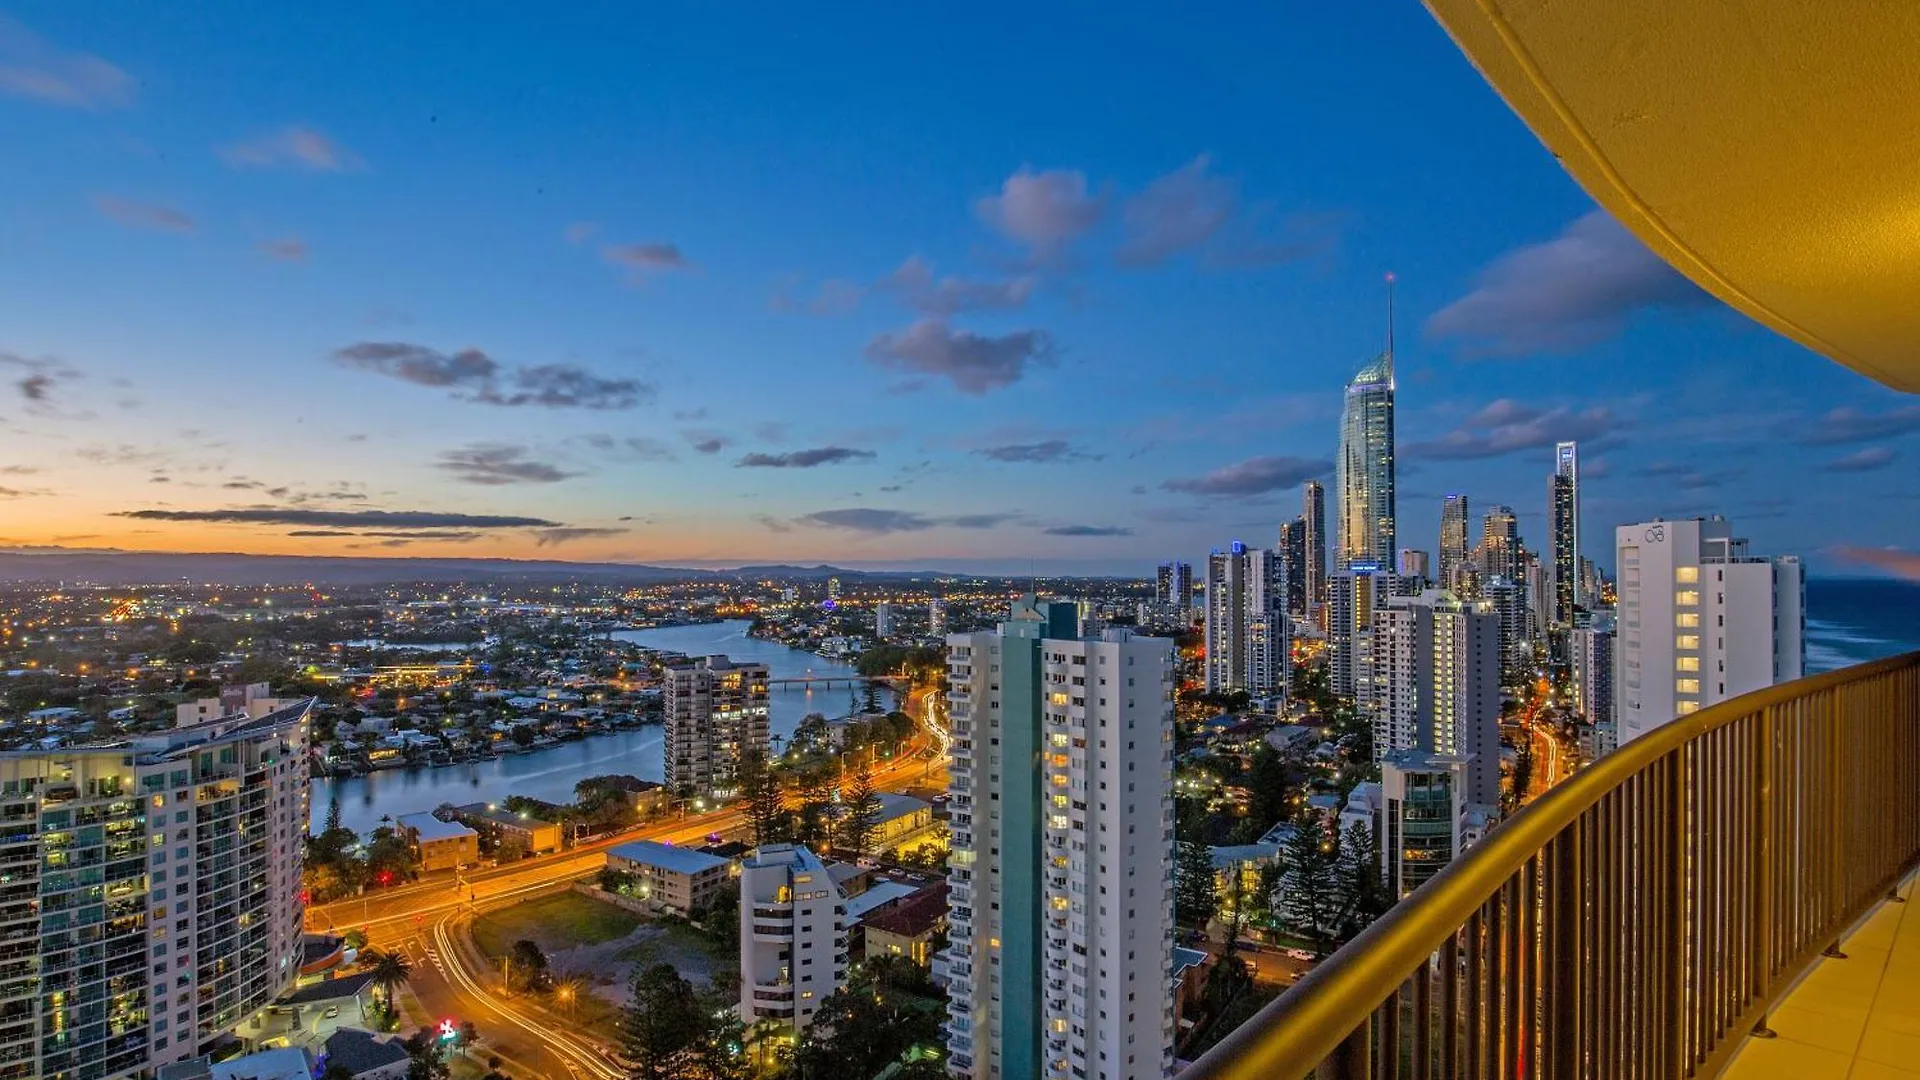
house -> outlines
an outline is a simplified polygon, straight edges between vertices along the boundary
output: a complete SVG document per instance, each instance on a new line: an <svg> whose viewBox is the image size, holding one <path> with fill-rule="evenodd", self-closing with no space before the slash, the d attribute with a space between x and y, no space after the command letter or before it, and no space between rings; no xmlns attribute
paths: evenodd
<svg viewBox="0 0 1920 1080"><path fill-rule="evenodd" d="M860 921L864 938L864 957L869 959L882 955L905 956L922 966L930 964L933 940L946 931L948 883L940 880L906 897L892 901L866 913Z"/></svg>
<svg viewBox="0 0 1920 1080"><path fill-rule="evenodd" d="M733 860L699 851L651 841L634 841L610 848L607 853L607 869L632 875L639 879L642 898L684 916L710 908L715 900L737 887L740 868Z"/></svg>
<svg viewBox="0 0 1920 1080"><path fill-rule="evenodd" d="M1274 749L1282 753L1300 753L1305 751L1320 739L1320 730L1303 724L1288 724L1273 729L1264 736L1265 742Z"/></svg>
<svg viewBox="0 0 1920 1080"><path fill-rule="evenodd" d="M474 803L452 808L452 815L455 820L489 836L496 847L519 845L528 854L542 854L559 850L562 839L560 824L542 819L523 812L514 813L498 809L489 803Z"/></svg>
<svg viewBox="0 0 1920 1080"><path fill-rule="evenodd" d="M443 821L428 812L401 815L396 822L401 835L413 849L423 871L453 869L479 861L478 833L460 822Z"/></svg>
<svg viewBox="0 0 1920 1080"><path fill-rule="evenodd" d="M928 802L902 794L882 793L877 796L880 806L869 845L869 851L875 853L892 850L917 836L932 825L932 805Z"/></svg>
<svg viewBox="0 0 1920 1080"><path fill-rule="evenodd" d="M240 1056L216 1063L205 1057L172 1063L157 1070L157 1080L312 1080L312 1067L305 1050L291 1047L278 1047Z"/></svg>
<svg viewBox="0 0 1920 1080"><path fill-rule="evenodd" d="M327 1070L337 1067L346 1071L356 1080L405 1080L409 1073L410 1057L403 1043L398 1038L382 1038L369 1031L355 1028L343 1028L331 1035L323 1044L316 1069L323 1075Z"/></svg>
<svg viewBox="0 0 1920 1080"><path fill-rule="evenodd" d="M1250 895L1258 889L1262 872L1265 868L1280 863L1283 846L1283 841L1263 841L1251 844L1209 847L1208 851L1215 877L1215 888L1218 895L1225 898Z"/></svg>

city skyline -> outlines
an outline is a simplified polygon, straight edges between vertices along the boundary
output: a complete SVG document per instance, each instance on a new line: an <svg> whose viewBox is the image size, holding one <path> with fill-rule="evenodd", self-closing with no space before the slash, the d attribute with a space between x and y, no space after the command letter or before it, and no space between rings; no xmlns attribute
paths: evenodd
<svg viewBox="0 0 1920 1080"><path fill-rule="evenodd" d="M9 250L0 283L15 301L0 346L4 547L544 558L697 566L773 562L1013 572L1146 573L1164 557L1195 558L1235 533L1262 543L1297 513L1302 480L1332 481L1342 384L1379 348L1379 281L1399 276L1397 535L1428 549L1447 492L1514 507L1531 548L1548 538L1540 479L1558 440L1582 443L1582 549L1602 553L1615 524L1722 512L1820 574L1870 571L1841 549L1907 547L1920 408L1713 306L1591 206L1420 12L1244 14L1240 29L1036 16L1010 51L981 24L930 28L899 12L852 28L776 14L743 36L665 19L477 17L429 72L404 61L446 41L446 26L396 12L284 13L246 33L232 20L180 25L151 12L101 21L56 4L23 4L0 22L0 114L39 166L0 178ZM931 29L991 62L924 64L909 48ZM1151 41L1165 77L1129 80L1118 58Z"/></svg>

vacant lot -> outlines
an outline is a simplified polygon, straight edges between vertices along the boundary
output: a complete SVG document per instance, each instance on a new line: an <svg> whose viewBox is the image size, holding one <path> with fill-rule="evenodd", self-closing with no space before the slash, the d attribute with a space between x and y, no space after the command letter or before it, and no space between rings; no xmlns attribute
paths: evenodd
<svg viewBox="0 0 1920 1080"><path fill-rule="evenodd" d="M635 914L569 891L531 899L481 916L473 922L473 939L489 957L504 956L517 940L531 940L547 955L582 946L597 945L629 936L644 922Z"/></svg>

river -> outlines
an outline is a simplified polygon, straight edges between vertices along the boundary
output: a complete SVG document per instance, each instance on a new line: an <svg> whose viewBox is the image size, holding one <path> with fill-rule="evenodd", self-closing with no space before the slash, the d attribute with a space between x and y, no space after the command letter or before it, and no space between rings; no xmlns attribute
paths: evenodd
<svg viewBox="0 0 1920 1080"><path fill-rule="evenodd" d="M312 822L317 830L332 799L339 799L343 826L364 832L377 826L381 818L431 810L446 802L498 801L513 793L556 802L572 801L574 784L587 776L625 773L656 782L663 778L663 731L658 725L565 743L545 750L438 768L385 770L349 779L320 778L313 781ZM694 656L724 654L735 660L765 663L773 679L854 674L850 666L746 634L747 621L736 621L614 633L614 637L650 647ZM828 690L773 687L770 692L770 731L784 740L808 712L843 715L848 711L849 691L844 686Z"/></svg>

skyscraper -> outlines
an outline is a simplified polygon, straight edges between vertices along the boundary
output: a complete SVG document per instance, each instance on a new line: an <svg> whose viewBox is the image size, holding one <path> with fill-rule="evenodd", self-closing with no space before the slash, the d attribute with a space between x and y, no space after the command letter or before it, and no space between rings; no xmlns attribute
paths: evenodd
<svg viewBox="0 0 1920 1080"><path fill-rule="evenodd" d="M975 1080L1160 1079L1172 1069L1174 1018L1170 981L1173 925L1172 858L1173 642L1109 628L1099 640L1072 637L1073 609L1025 597L996 632L951 635L948 642L952 735L949 945L935 961L949 991L948 1072Z"/></svg>
<svg viewBox="0 0 1920 1080"><path fill-rule="evenodd" d="M741 755L751 749L765 754L769 744L768 667L758 663L735 663L720 654L665 668L664 704L665 750L664 777L667 789L679 795L706 795L733 789Z"/></svg>
<svg viewBox="0 0 1920 1080"><path fill-rule="evenodd" d="M1391 346L1359 371L1347 385L1341 424L1335 483L1339 500L1339 537L1335 569L1344 569L1356 563L1389 566L1396 552L1394 396L1393 356Z"/></svg>
<svg viewBox="0 0 1920 1080"><path fill-rule="evenodd" d="M1443 588L1454 589L1457 568L1465 563L1469 549L1469 500L1465 494L1451 494L1446 497L1442 511L1438 551L1439 559L1438 581Z"/></svg>
<svg viewBox="0 0 1920 1080"><path fill-rule="evenodd" d="M1520 556L1520 540L1517 527L1517 517L1510 506L1497 505L1490 508L1484 517L1481 542L1478 551L1483 577L1499 576L1519 580L1521 575Z"/></svg>
<svg viewBox="0 0 1920 1080"><path fill-rule="evenodd" d="M1382 875L1392 897L1401 899L1449 865L1461 850L1461 828L1466 816L1467 760L1457 755L1401 750L1381 755L1381 823L1385 832L1378 845L1382 858Z"/></svg>
<svg viewBox="0 0 1920 1080"><path fill-rule="evenodd" d="M1284 523L1279 527L1277 551L1284 566L1286 585L1286 611L1293 617L1304 618L1308 612L1306 594L1307 561L1306 529L1305 518L1297 518L1292 521Z"/></svg>
<svg viewBox="0 0 1920 1080"><path fill-rule="evenodd" d="M1392 597L1373 612L1373 695L1375 755L1381 758L1394 751L1455 755L1467 760L1465 801L1490 806L1498 805L1500 769L1499 739L1500 691L1499 664L1499 619L1490 602L1464 603L1443 590L1429 590L1416 597Z"/></svg>
<svg viewBox="0 0 1920 1080"><path fill-rule="evenodd" d="M1581 559L1579 544L1579 502L1577 448L1574 442L1559 442L1555 450L1555 471L1550 480L1549 516L1551 561L1553 578L1553 600L1551 617L1555 627L1572 627L1574 607L1583 602L1580 577Z"/></svg>
<svg viewBox="0 0 1920 1080"><path fill-rule="evenodd" d="M1170 613L1181 614L1189 609L1193 601L1193 566L1185 561L1174 561L1161 564L1157 570L1155 602L1166 608Z"/></svg>
<svg viewBox="0 0 1920 1080"><path fill-rule="evenodd" d="M1375 610L1393 591L1393 573L1369 564L1358 564L1336 572L1329 577L1328 632L1328 662L1331 688L1336 695L1365 702L1368 698L1366 673L1371 656L1370 645Z"/></svg>
<svg viewBox="0 0 1920 1080"><path fill-rule="evenodd" d="M1493 577L1482 583L1481 592L1483 598L1492 606L1499 621L1499 665L1504 685L1519 686L1530 683L1533 673L1533 648L1527 629L1529 621L1525 586L1520 583L1503 577Z"/></svg>
<svg viewBox="0 0 1920 1080"><path fill-rule="evenodd" d="M891 636L892 630L892 604L884 602L876 604L874 611L875 629L875 636L883 640Z"/></svg>
<svg viewBox="0 0 1920 1080"><path fill-rule="evenodd" d="M1303 585L1307 610L1310 614L1325 604L1328 572L1325 503L1325 488L1317 481L1309 480L1303 485L1303 510L1306 575Z"/></svg>
<svg viewBox="0 0 1920 1080"><path fill-rule="evenodd" d="M1205 685L1209 693L1242 690L1256 696L1271 695L1287 688L1290 671L1290 625L1285 606L1287 586L1284 563L1278 552L1252 548L1236 540L1227 551L1213 551L1208 560L1205 623Z"/></svg>
<svg viewBox="0 0 1920 1080"><path fill-rule="evenodd" d="M928 612L929 632L930 636L940 636L945 634L946 628L946 606L944 600L937 598L928 600Z"/></svg>
<svg viewBox="0 0 1920 1080"><path fill-rule="evenodd" d="M302 860L309 823L307 721L311 699L256 718L224 717L94 745L0 753L0 814L7 822L4 890L0 890L0 924L12 925L1 970L0 1075L8 1080L73 1080L151 1075L160 1066L196 1055L293 988L302 962Z"/></svg>
<svg viewBox="0 0 1920 1080"><path fill-rule="evenodd" d="M1430 557L1427 552L1419 549L1403 548L1398 552L1397 569L1403 591L1409 588L1417 591L1432 582Z"/></svg>
<svg viewBox="0 0 1920 1080"><path fill-rule="evenodd" d="M1574 708L1592 724L1612 724L1613 718L1615 624L1611 616L1595 616L1585 625L1576 625L1570 632L1571 688Z"/></svg>
<svg viewBox="0 0 1920 1080"><path fill-rule="evenodd" d="M1620 746L1679 717L1734 696L1800 677L1805 668L1804 587L1801 560L1791 555L1771 559L1749 555L1747 539L1735 537L1730 523L1718 518L1659 521L1617 527L1615 536L1618 600L1614 707Z"/></svg>

